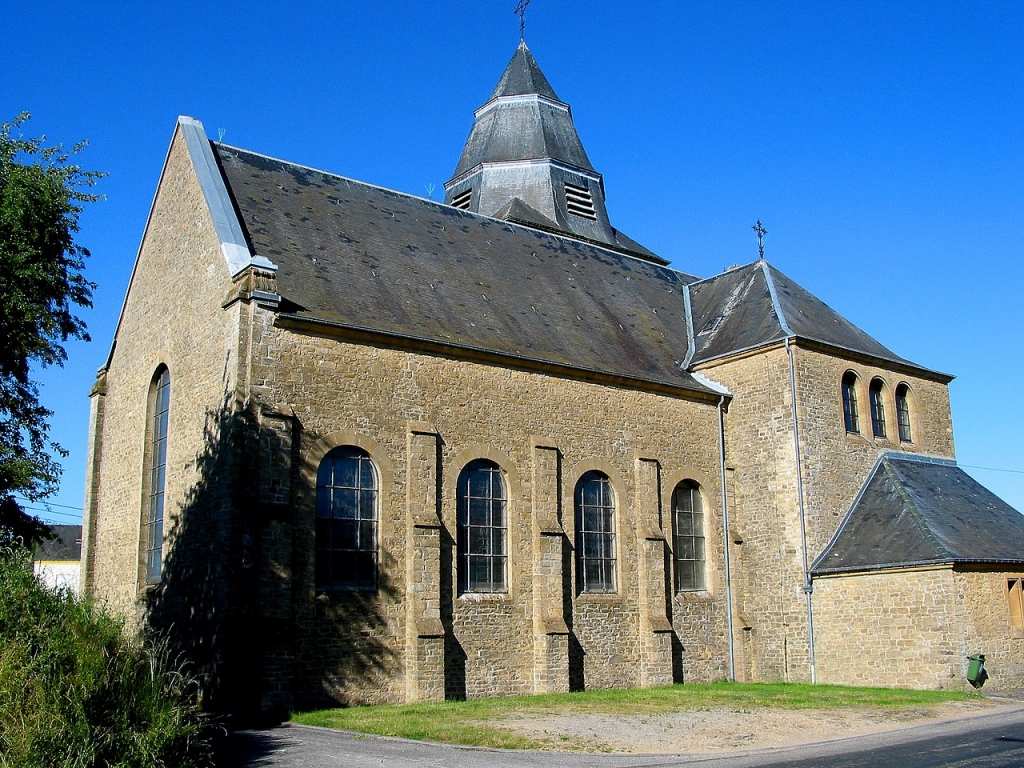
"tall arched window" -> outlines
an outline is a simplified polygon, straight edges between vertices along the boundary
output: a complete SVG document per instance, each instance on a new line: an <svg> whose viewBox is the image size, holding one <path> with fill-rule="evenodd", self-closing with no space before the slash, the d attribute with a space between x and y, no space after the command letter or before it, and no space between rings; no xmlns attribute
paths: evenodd
<svg viewBox="0 0 1024 768"><path fill-rule="evenodd" d="M317 479L315 544L315 585L317 591L362 590L375 590L377 586L377 548L378 492L377 472L368 454L357 447L343 446L332 449L320 463Z"/></svg>
<svg viewBox="0 0 1024 768"><path fill-rule="evenodd" d="M842 394L845 425L846 431L852 433L859 433L859 412L856 389L857 381L857 376L851 371L847 371L842 378Z"/></svg>
<svg viewBox="0 0 1024 768"><path fill-rule="evenodd" d="M575 488L575 515L578 588L580 592L593 593L612 593L617 590L616 568L615 502L609 478L599 471L589 471L580 478Z"/></svg>
<svg viewBox="0 0 1024 768"><path fill-rule="evenodd" d="M884 405L884 385L881 379L876 378L872 380L869 391L870 404L873 435L880 438L886 437L886 431Z"/></svg>
<svg viewBox="0 0 1024 768"><path fill-rule="evenodd" d="M460 473L457 486L457 522L458 589L460 593L475 592L495 593L507 591L507 506L505 488L501 469L493 462L481 459L470 462Z"/></svg>
<svg viewBox="0 0 1024 768"><path fill-rule="evenodd" d="M154 377L149 396L148 441L146 457L147 492L143 539L143 562L144 580L146 584L157 584L161 581L164 519L164 511L170 390L170 378L168 369L161 365Z"/></svg>
<svg viewBox="0 0 1024 768"><path fill-rule="evenodd" d="M675 573L676 592L702 590L706 588L706 567L704 521L704 515L699 486L691 481L684 481L675 488L672 499Z"/></svg>
<svg viewBox="0 0 1024 768"><path fill-rule="evenodd" d="M898 424L898 428L899 438L901 442L912 442L909 396L909 388L907 384L901 383L896 389L895 396Z"/></svg>

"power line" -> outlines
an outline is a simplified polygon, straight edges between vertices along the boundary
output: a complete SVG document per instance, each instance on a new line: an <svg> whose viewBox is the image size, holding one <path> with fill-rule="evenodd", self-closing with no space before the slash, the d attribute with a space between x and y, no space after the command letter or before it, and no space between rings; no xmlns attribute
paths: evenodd
<svg viewBox="0 0 1024 768"><path fill-rule="evenodd" d="M46 513L47 515L66 517L72 519L81 519L82 515L75 515L71 513L48 510L48 509L37 507L25 506L24 509L29 511Z"/></svg>
<svg viewBox="0 0 1024 768"><path fill-rule="evenodd" d="M80 512L83 511L83 507L73 506L67 505L43 501L45 502L39 502L49 506L58 507L75 510ZM30 502L27 499L19 498L19 501L24 504Z"/></svg>
<svg viewBox="0 0 1024 768"><path fill-rule="evenodd" d="M1020 474L1024 474L1024 470L986 467L974 465L963 464L958 462L958 465L962 467L971 468L989 471L1009 473Z"/></svg>

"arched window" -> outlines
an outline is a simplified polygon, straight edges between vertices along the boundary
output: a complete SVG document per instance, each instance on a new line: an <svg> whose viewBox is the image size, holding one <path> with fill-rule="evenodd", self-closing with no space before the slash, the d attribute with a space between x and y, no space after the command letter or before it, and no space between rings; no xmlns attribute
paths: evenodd
<svg viewBox="0 0 1024 768"><path fill-rule="evenodd" d="M857 381L857 376L851 371L847 371L842 378L842 391L844 418L846 431L852 433L859 433L859 412L856 389Z"/></svg>
<svg viewBox="0 0 1024 768"><path fill-rule="evenodd" d="M144 580L146 584L157 584L161 581L164 519L164 511L170 390L170 378L168 369L162 365L155 375L150 389L147 425L148 434L146 460L147 497L145 503L143 542L143 562Z"/></svg>
<svg viewBox="0 0 1024 768"><path fill-rule="evenodd" d="M882 438L886 437L886 431L884 405L884 385L881 379L876 378L872 380L869 390L871 417L873 434L875 437Z"/></svg>
<svg viewBox="0 0 1024 768"><path fill-rule="evenodd" d="M617 590L616 579L615 503L609 478L599 471L589 471L580 478L575 488L575 514L578 588L580 592L595 593L613 593Z"/></svg>
<svg viewBox="0 0 1024 768"><path fill-rule="evenodd" d="M375 590L377 586L377 557L378 483L376 470L368 454L357 447L343 446L332 449L320 462L317 479L315 546L315 586L317 591Z"/></svg>
<svg viewBox="0 0 1024 768"><path fill-rule="evenodd" d="M896 388L895 395L896 409L897 413L899 438L901 442L912 442L912 438L909 399L909 388L907 384L902 383Z"/></svg>
<svg viewBox="0 0 1024 768"><path fill-rule="evenodd" d="M691 481L684 481L675 488L672 499L675 573L676 592L702 590L706 588L704 517L699 485Z"/></svg>
<svg viewBox="0 0 1024 768"><path fill-rule="evenodd" d="M470 462L460 473L457 486L457 506L458 520L457 531L458 587L460 593L473 592L499 593L507 591L507 508L505 488L501 469L493 462L481 459Z"/></svg>

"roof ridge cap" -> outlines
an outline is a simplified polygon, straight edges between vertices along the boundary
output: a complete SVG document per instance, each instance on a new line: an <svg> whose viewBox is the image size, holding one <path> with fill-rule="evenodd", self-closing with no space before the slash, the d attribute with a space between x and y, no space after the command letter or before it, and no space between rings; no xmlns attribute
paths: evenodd
<svg viewBox="0 0 1024 768"><path fill-rule="evenodd" d="M885 456L884 454L878 457L870 470L838 527L830 540L811 564L808 569L813 574L819 564L826 556L837 541L852 517L854 511L862 499Z"/></svg>
<svg viewBox="0 0 1024 768"><path fill-rule="evenodd" d="M888 460L903 461L916 463L931 464L942 466L958 467L957 459L951 459L947 457L937 456L926 454L915 454L899 451L887 451L882 455Z"/></svg>
<svg viewBox="0 0 1024 768"><path fill-rule="evenodd" d="M710 276L693 281L690 285L695 285L699 283L707 282L721 278L733 272L746 269L757 265L757 261L736 266Z"/></svg>
<svg viewBox="0 0 1024 768"><path fill-rule="evenodd" d="M773 307L782 330L788 337L792 338L796 337L786 318L780 302L778 296L770 270L769 263L762 258L757 260L765 279L766 285Z"/></svg>
<svg viewBox="0 0 1024 768"><path fill-rule="evenodd" d="M282 158L220 142L210 142L214 145L279 162L309 171L322 174L358 184L370 187L401 196L440 206L451 207L441 202L427 198L423 198L417 195L386 187L320 168L286 160Z"/></svg>
<svg viewBox="0 0 1024 768"><path fill-rule="evenodd" d="M682 364L683 368L688 370L696 351L696 347L690 290L690 285L684 282L682 285L687 332L687 353Z"/></svg>
<svg viewBox="0 0 1024 768"><path fill-rule="evenodd" d="M890 457L887 452L881 458L880 462L886 474L893 483L897 493L903 500L924 537L929 540L939 553L949 559L955 559L955 555L939 541L912 499L903 486L894 469L890 464Z"/></svg>

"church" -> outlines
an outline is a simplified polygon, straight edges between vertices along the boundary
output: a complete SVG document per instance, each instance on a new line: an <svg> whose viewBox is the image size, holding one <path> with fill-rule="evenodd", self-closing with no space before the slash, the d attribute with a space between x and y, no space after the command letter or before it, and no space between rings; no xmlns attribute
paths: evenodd
<svg viewBox="0 0 1024 768"><path fill-rule="evenodd" d="M901 358L763 259L703 278L680 270L615 227L605 207L605 180L588 158L571 115L523 42L480 108L441 203L210 140L199 120L181 116L175 127L107 362L92 387L82 584L85 591L163 638L201 678L210 707L268 713L335 704L393 703L733 680L964 688L970 655L986 654L991 689L1024 688L1024 518L956 466L947 374Z"/></svg>

